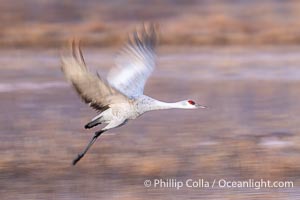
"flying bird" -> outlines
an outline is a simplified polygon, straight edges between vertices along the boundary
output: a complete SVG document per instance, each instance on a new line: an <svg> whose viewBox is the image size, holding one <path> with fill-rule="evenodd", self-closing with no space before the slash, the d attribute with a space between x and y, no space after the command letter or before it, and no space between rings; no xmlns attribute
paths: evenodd
<svg viewBox="0 0 300 200"><path fill-rule="evenodd" d="M101 77L100 75L91 73L86 66L82 52L79 45L73 41L71 47L71 54L62 56L62 70L66 78L72 85L84 102L99 112L98 115L85 125L85 129L89 129L100 124L107 124L105 127L95 133L86 147L73 161L73 166L83 157L99 136L106 131L119 127L125 124L130 120L135 119L148 111L177 108L182 109L188 109L207 108L204 106L200 105L189 99L173 103L168 103L157 100L145 95L144 94L145 83L155 68L155 59L156 61L155 47L157 43L157 37L155 25L144 26L139 30L134 31L130 36L126 44L120 52L116 60L116 65L111 69L106 78Z"/></svg>

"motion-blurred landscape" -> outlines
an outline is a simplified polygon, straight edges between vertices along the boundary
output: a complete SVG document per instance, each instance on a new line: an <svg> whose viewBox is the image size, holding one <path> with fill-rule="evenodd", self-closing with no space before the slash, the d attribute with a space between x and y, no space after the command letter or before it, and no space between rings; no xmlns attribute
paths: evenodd
<svg viewBox="0 0 300 200"><path fill-rule="evenodd" d="M208 0L126 1L66 0L40 1L36 0L10 1L0 0L0 111L0 148L1 152L0 167L0 199L162 199L300 199L299 185L300 171L300 104L300 46L300 1L280 1ZM60 69L60 52L72 38L81 38L87 65L105 75L114 63L114 58L131 31L149 21L159 23L160 45L157 50L158 56L157 67L146 86L145 94L166 102L191 99L210 108L205 110L172 110L147 113L138 119L101 137L83 159L74 168L70 162L84 147L96 129L86 131L82 126L98 113L82 103L70 85L66 82ZM143 186L146 179L203 179L211 181L215 179L293 181L293 188L198 188L156 188Z"/></svg>
<svg viewBox="0 0 300 200"><path fill-rule="evenodd" d="M93 0L84 1L80 0L55 0L49 1L34 0L12 1L0 0L0 19L1 23L0 46L33 47L60 47L62 43L71 37L78 36L87 44L91 46L106 46L119 45L126 37L126 31L131 30L144 21L152 21L160 23L162 27L161 43L167 45L214 45L237 44L241 45L248 44L300 44L300 1L292 1L268 0L267 1L253 0L249 1L241 0L167 0L163 1L159 0L150 1L142 0L103 0L99 1Z"/></svg>

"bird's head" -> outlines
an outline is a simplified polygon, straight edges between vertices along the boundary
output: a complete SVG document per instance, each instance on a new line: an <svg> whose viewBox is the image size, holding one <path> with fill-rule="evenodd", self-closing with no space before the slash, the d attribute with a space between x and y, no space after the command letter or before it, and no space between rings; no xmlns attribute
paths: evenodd
<svg viewBox="0 0 300 200"><path fill-rule="evenodd" d="M188 99L190 100L185 100L181 102L183 107L183 108L190 109L204 108L208 108L207 107L196 103L195 101Z"/></svg>

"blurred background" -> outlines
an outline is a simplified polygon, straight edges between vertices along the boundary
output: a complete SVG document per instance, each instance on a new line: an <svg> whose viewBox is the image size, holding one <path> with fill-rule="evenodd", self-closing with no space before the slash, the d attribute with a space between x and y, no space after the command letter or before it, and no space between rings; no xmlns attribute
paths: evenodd
<svg viewBox="0 0 300 200"><path fill-rule="evenodd" d="M12 1L0 0L0 128L0 199L13 199L193 199L300 199L299 185L300 171L300 128L300 92L300 1L261 0L189 0L115 1L103 0L34 0ZM173 110L149 113L119 129L102 136L84 158L74 168L70 163L87 143L95 130L85 130L82 126L97 114L81 102L74 90L65 80L60 69L60 52L70 38L80 38L83 44L83 50L88 66L104 75L114 63L115 56L131 31L149 21L159 23L160 45L157 50L158 56L158 66L146 86L145 94L167 102L191 99L208 106L208 110ZM144 188L144 180L163 179L204 179L210 181L224 178L230 180L264 179L274 181L294 181L294 188L266 188L258 190L251 188L180 188Z"/></svg>

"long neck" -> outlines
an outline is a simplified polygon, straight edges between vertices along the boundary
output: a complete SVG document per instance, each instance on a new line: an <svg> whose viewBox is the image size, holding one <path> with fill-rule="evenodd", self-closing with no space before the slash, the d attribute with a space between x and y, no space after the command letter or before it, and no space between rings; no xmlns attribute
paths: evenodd
<svg viewBox="0 0 300 200"><path fill-rule="evenodd" d="M168 109L179 108L183 108L182 103L180 102L168 103L160 101L153 99L151 99L151 103L149 103L147 107L148 107L146 111L157 110Z"/></svg>

